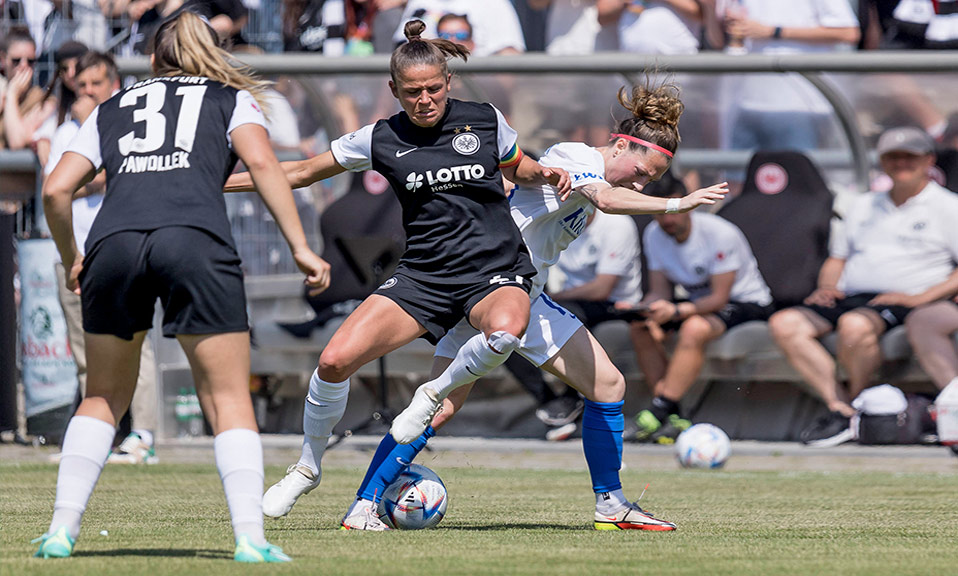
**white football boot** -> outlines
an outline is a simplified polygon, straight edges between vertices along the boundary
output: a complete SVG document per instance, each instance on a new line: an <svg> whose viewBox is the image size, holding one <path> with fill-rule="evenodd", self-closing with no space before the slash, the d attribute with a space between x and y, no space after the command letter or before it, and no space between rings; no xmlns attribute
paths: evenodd
<svg viewBox="0 0 958 576"><path fill-rule="evenodd" d="M308 467L295 464L287 468L287 475L267 490L263 497L262 506L264 515L269 517L278 518L288 514L299 497L310 492L320 484L321 478L321 472L315 475Z"/></svg>
<svg viewBox="0 0 958 576"><path fill-rule="evenodd" d="M442 400L437 398L435 392L424 384L417 389L408 407L394 419L390 431L395 441L401 444L409 444L421 435L431 423L435 415L442 410Z"/></svg>
<svg viewBox="0 0 958 576"><path fill-rule="evenodd" d="M672 531L677 528L674 523L655 518L652 514L644 510L635 503L628 503L612 516L607 516L596 511L594 518L594 529L599 530L625 530L632 529L656 531Z"/></svg>
<svg viewBox="0 0 958 576"><path fill-rule="evenodd" d="M392 529L382 521L375 510L376 506L374 502L363 499L357 499L342 520L340 530L354 530L385 531Z"/></svg>

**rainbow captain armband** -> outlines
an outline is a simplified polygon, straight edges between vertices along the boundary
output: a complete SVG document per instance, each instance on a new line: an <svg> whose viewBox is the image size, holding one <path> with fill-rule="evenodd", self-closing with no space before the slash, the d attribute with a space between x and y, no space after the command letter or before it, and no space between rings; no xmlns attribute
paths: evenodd
<svg viewBox="0 0 958 576"><path fill-rule="evenodd" d="M516 143L514 144L507 154L500 159L499 166L501 168L511 167L519 164L523 156L523 153Z"/></svg>

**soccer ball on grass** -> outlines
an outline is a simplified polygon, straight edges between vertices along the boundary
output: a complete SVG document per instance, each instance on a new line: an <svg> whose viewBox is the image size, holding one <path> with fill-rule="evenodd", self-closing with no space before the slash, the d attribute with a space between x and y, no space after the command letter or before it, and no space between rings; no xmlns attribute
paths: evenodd
<svg viewBox="0 0 958 576"><path fill-rule="evenodd" d="M379 514L381 519L392 528L411 530L429 528L438 524L444 517L448 501L447 491L442 481L437 474L427 467L412 463L397 479L384 490L382 498L379 503Z"/></svg>

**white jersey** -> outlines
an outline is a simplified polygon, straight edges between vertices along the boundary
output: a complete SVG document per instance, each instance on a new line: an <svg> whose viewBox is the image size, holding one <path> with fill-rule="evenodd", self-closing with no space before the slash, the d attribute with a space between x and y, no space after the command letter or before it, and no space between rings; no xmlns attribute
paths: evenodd
<svg viewBox="0 0 958 576"><path fill-rule="evenodd" d="M744 235L737 226L718 216L708 213L692 212L691 217L691 232L685 242L680 243L663 231L656 221L645 229L643 247L649 271L661 271L674 284L681 285L688 293L690 300L695 301L711 293L711 276L735 271L735 278L730 295L731 301L764 305L771 304L772 298L769 289L759 271L756 260Z"/></svg>
<svg viewBox="0 0 958 576"><path fill-rule="evenodd" d="M72 200L72 219L74 236L79 255L85 255L85 242L105 196L101 193ZM47 163L44 168L44 176L50 176L69 144L79 131L81 126L74 119L69 119L56 129L53 136ZM59 262L59 255L56 256Z"/></svg>
<svg viewBox="0 0 958 576"><path fill-rule="evenodd" d="M607 299L614 302L628 302L636 305L641 299L641 272L639 264L639 232L634 220L630 216L618 214L608 214L597 211L581 236L562 253L557 264L557 269L563 273L565 280L562 287L563 291L578 287L591 281L599 274L608 274L620 277Z"/></svg>
<svg viewBox="0 0 958 576"><path fill-rule="evenodd" d="M918 294L943 281L952 273L958 260L958 196L932 181L923 190L900 206L895 206L887 192L878 192L864 195L856 201L844 218L844 226L837 231L832 243L831 255L846 261L839 287L849 294L899 292L909 294Z"/></svg>
<svg viewBox="0 0 958 576"><path fill-rule="evenodd" d="M533 188L517 188L511 196L510 203L512 216L522 235L537 271L532 297L542 291L548 275L547 270L558 261L560 253L584 231L587 217L596 210L588 199L579 194L573 194L564 202L560 202L555 188L549 185ZM588 184L604 182L604 161L601 154L596 149L581 143L559 143L549 148L539 161L541 165L549 167L560 167L568 171L574 188Z"/></svg>

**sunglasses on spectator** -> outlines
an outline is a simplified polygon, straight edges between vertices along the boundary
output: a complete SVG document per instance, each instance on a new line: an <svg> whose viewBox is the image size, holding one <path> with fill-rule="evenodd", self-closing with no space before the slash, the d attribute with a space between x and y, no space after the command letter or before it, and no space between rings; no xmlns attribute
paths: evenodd
<svg viewBox="0 0 958 576"><path fill-rule="evenodd" d="M25 61L28 65L33 66L36 62L36 58L19 57L21 58L11 58L11 59L15 66Z"/></svg>
<svg viewBox="0 0 958 576"><path fill-rule="evenodd" d="M470 39L470 33L466 31L459 31L452 33L446 32L442 32L438 33L439 38L446 40L451 40L466 41Z"/></svg>

